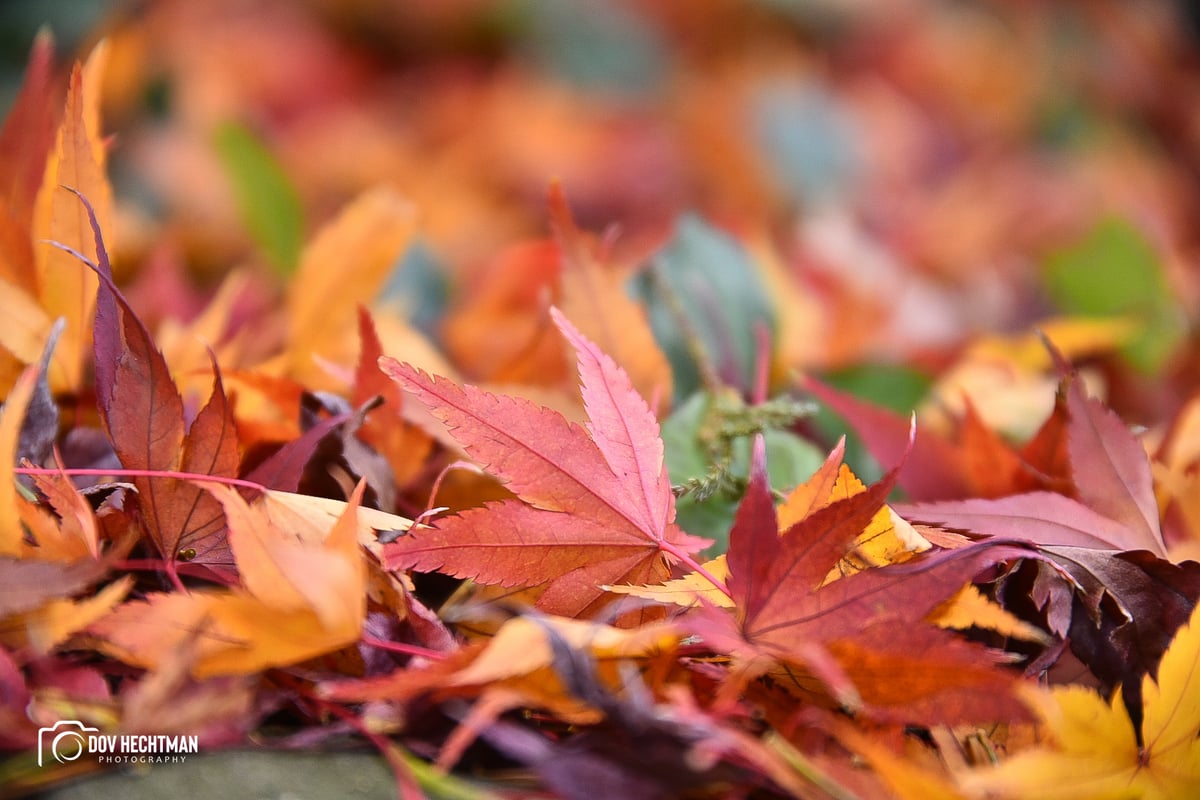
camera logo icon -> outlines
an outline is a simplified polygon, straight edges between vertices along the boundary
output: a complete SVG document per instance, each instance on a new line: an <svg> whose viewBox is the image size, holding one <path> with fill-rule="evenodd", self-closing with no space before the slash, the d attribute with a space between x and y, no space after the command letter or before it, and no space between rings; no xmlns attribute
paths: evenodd
<svg viewBox="0 0 1200 800"><path fill-rule="evenodd" d="M77 720L62 720L49 727L39 728L38 747L38 766L48 763L50 755L60 763L67 763L75 760L88 750L88 737L99 733L99 729L86 726Z"/></svg>

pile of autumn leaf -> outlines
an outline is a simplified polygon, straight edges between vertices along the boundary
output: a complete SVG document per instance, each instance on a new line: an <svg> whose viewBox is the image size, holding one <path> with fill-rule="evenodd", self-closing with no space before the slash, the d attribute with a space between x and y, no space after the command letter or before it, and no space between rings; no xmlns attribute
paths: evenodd
<svg viewBox="0 0 1200 800"><path fill-rule="evenodd" d="M263 359L253 325L225 338L237 287L226 286L194 322L149 331L115 285L104 241L114 224L96 94L106 55L102 47L72 73L60 122L46 106L51 59L44 40L33 52L25 89L0 136L0 167L7 212L0 220L0 382L0 746L15 752L0 777L19 789L65 776L30 766L38 728L72 718L107 732L197 733L205 750L260 741L294 747L368 740L394 764L400 793L457 792L461 796L720 796L755 793L818 797L1185 797L1200 791L1200 572L1195 539L1164 542L1159 512L1176 507L1190 536L1200 535L1194 404L1152 452L1088 390L1065 357L1112 332L1099 322L1051 325L1045 345L1011 342L1012 362L1029 373L1056 369L1060 384L1052 414L1018 447L988 427L969 403L941 426L918 424L808 379L800 387L843 416L890 471L867 487L852 474L839 444L807 480L776 493L765 470L766 345L755 404L739 406L752 455L725 552L702 559L708 541L680 529L657 413L670 393L671 369L603 246L577 228L557 187L549 197L561 273L535 345L576 354L580 399L524 390L469 386L397 316L365 310L412 234L414 211L389 188L373 189L352 202L308 244L284 300L286 337ZM397 514L397 491L418 488L433 507L415 522ZM887 504L897 486L911 502Z"/></svg>

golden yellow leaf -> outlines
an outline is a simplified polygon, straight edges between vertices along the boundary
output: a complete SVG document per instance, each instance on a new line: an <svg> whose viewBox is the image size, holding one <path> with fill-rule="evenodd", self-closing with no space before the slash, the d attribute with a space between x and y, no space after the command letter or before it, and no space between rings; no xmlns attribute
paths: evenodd
<svg viewBox="0 0 1200 800"><path fill-rule="evenodd" d="M702 599L716 606L733 608L734 603L730 597L699 572L692 572L680 578L671 580L655 585L609 585L602 587L607 591L675 605L688 606L696 605ZM723 581L728 578L728 568L725 555L721 555L701 565L715 578Z"/></svg>
<svg viewBox="0 0 1200 800"><path fill-rule="evenodd" d="M1059 378L1049 373L1051 362L1049 352L1037 332L1031 331L1020 335L988 336L975 341L958 362L941 376L931 391L920 412L921 419L936 429L950 429L949 417L962 417L968 399L988 427L1021 440L1028 438L1052 410ZM1114 350L1136 332L1136 324L1126 319L1053 318L1035 326L1069 359Z"/></svg>
<svg viewBox="0 0 1200 800"><path fill-rule="evenodd" d="M936 609L928 620L942 628L965 629L973 627L988 629L1009 637L1048 645L1053 640L1046 632L1018 618L980 593L973 585L967 584L956 594Z"/></svg>
<svg viewBox="0 0 1200 800"><path fill-rule="evenodd" d="M226 509L230 526L230 542L245 588L223 591L147 595L146 600L127 603L91 626L89 631L100 639L96 646L118 659L154 670L170 658L176 649L194 640L196 659L190 670L197 677L255 672L268 667L294 663L337 650L359 639L366 608L366 566L359 546L357 513L363 488L361 483L342 514L317 538L303 531L280 528L261 505L250 506L228 487L221 486L214 493Z"/></svg>
<svg viewBox="0 0 1200 800"><path fill-rule="evenodd" d="M295 532L298 536L319 541L325 531L347 512L348 502L276 490L270 490L264 494L261 505L276 527ZM355 511L359 544L378 556L382 546L377 541L376 531L407 530L414 524L410 519L383 511L359 506Z"/></svg>
<svg viewBox="0 0 1200 800"><path fill-rule="evenodd" d="M833 492L841 470L844 451L844 436L822 464L807 481L797 486L791 491L777 510L778 529L785 531L803 519L832 502Z"/></svg>
<svg viewBox="0 0 1200 800"><path fill-rule="evenodd" d="M830 572L823 583L872 567L904 561L916 553L929 549L931 544L886 504L875 515L868 526L855 540L850 551ZM807 482L796 487L777 510L780 529L784 531L807 516L835 501L848 498L865 490L865 486L846 465L840 463L840 450L835 450L830 459ZM719 607L733 607L732 599L697 571L680 578L653 585L608 585L603 588L607 591L689 607L702 599ZM723 554L703 565L716 578L723 581L729 576L726 560Z"/></svg>
<svg viewBox="0 0 1200 800"><path fill-rule="evenodd" d="M73 256L42 241L47 240L66 245L92 259L96 259L95 238L85 210L78 198L62 186L74 188L89 200L112 251L112 191L106 173L106 157L99 117L99 87L108 51L103 42L94 49L83 67L76 65L70 79L64 116L47 163L43 182L36 199L32 233L35 246L38 298L49 319L64 318L67 325L57 346L49 377L54 390L75 391L81 389L90 358L91 322L97 291L97 277Z"/></svg>
<svg viewBox="0 0 1200 800"><path fill-rule="evenodd" d="M1041 337L1048 338L1065 358L1074 359L1114 350L1129 340L1138 330L1138 323L1132 319L1118 318L1056 317L1040 321L1035 327L1036 331L1013 336L990 336L981 338L969 349L972 355L998 357L1030 372L1048 371L1052 366L1051 356Z"/></svg>
<svg viewBox="0 0 1200 800"><path fill-rule="evenodd" d="M868 568L906 561L914 554L928 550L931 544L907 522L893 512L890 506L884 505L873 517L863 532L856 537L847 553L829 573L823 583L828 583L838 577L854 574ZM830 495L829 502L845 499L865 491L866 487L847 465L842 464Z"/></svg>
<svg viewBox="0 0 1200 800"><path fill-rule="evenodd" d="M1196 607L1187 624L1181 627L1161 660L1156 677L1145 676L1142 685L1144 715L1140 748L1119 690L1109 703L1091 689L1078 686L1057 687L1047 691L1029 689L1029 700L1050 738L1046 746L1020 753L995 768L977 770L961 778L961 786L974 796L992 798L1080 798L1137 798L1163 800L1200 796L1200 607Z"/></svg>

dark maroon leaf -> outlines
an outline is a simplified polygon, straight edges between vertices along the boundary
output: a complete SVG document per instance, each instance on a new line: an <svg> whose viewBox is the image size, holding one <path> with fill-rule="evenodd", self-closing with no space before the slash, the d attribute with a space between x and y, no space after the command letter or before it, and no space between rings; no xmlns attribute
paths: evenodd
<svg viewBox="0 0 1200 800"><path fill-rule="evenodd" d="M910 522L932 525L951 530L1028 541L1036 544L1123 550L1139 548L1143 538L1139 532L1100 514L1077 501L1059 494L1048 492L1033 492L993 500L979 499L896 505L895 510Z"/></svg>
<svg viewBox="0 0 1200 800"><path fill-rule="evenodd" d="M1141 688L1143 676L1153 672L1179 626L1186 621L1200 596L1200 563L1190 561L1174 564L1145 551L1116 552L1074 547L1044 547L1043 551L1077 582L1069 639L1072 651L1109 687L1121 684L1125 702L1138 730L1141 716Z"/></svg>
<svg viewBox="0 0 1200 800"><path fill-rule="evenodd" d="M342 414L322 420L314 425L297 438L286 443L246 475L245 479L271 489L293 492L297 490L306 468L322 441L347 420L348 415Z"/></svg>

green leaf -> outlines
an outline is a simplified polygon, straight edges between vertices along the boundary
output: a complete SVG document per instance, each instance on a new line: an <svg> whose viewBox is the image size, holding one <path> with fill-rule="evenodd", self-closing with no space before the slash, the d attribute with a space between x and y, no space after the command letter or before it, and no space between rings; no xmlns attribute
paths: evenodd
<svg viewBox="0 0 1200 800"><path fill-rule="evenodd" d="M681 405L662 425L666 464L673 484L682 484L691 479L705 476L713 465L705 440L712 398L706 393L696 393ZM699 499L693 494L683 495L676 502L677 522L689 534L714 539L714 544L703 553L708 558L726 551L728 543L728 535L741 494L718 493L706 499ZM808 479L824 460L824 454L813 444L787 431L767 429L764 433L766 443L767 469L773 488L787 490ZM749 476L751 437L746 436L735 440L728 472L736 480L744 482Z"/></svg>
<svg viewBox="0 0 1200 800"><path fill-rule="evenodd" d="M292 274L298 265L304 241L304 225L301 204L298 194L282 167L260 139L245 127L230 121L219 127L215 136L215 147L232 183L240 212L247 229L267 258L281 275L286 277Z"/></svg>
<svg viewBox="0 0 1200 800"><path fill-rule="evenodd" d="M418 240L405 251L399 264L395 267L381 293L380 302L396 307L410 323L433 341L437 341L439 327L449 305L451 292L447 269L425 242Z"/></svg>
<svg viewBox="0 0 1200 800"><path fill-rule="evenodd" d="M526 34L522 43L524 51L546 72L586 90L598 90L638 96L653 92L661 83L668 64L664 54L669 50L650 19L633 4L617 3L606 0L576 0L564 3L559 0L525 0L522 6Z"/></svg>
<svg viewBox="0 0 1200 800"><path fill-rule="evenodd" d="M1184 336L1184 322L1153 247L1135 227L1122 219L1110 218L1101 221L1077 243L1055 253L1048 258L1043 275L1045 289L1057 306L1066 313L1079 315L1131 317L1142 325L1140 333L1124 347L1123 353L1134 366L1143 372L1152 373L1160 369Z"/></svg>
<svg viewBox="0 0 1200 800"><path fill-rule="evenodd" d="M697 344L724 384L746 391L751 387L758 346L754 329L765 324L770 332L774 330L773 310L758 272L737 240L688 214L678 221L673 239L657 256L652 267L637 276L630 287L634 295L645 304L656 339L667 355L674 373L677 402L704 388L695 351Z"/></svg>

